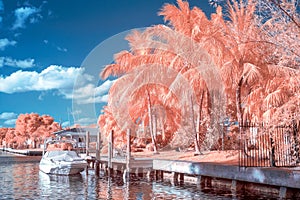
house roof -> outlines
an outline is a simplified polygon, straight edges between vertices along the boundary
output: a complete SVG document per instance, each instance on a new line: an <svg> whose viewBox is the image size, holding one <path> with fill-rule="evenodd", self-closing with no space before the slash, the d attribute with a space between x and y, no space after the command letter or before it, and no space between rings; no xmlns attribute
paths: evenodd
<svg viewBox="0 0 300 200"><path fill-rule="evenodd" d="M99 128L86 128L82 127L80 128L72 128L58 131L53 133L53 134L62 136L69 135L86 135L86 132L89 132L90 134L90 136L97 136L97 135L99 132Z"/></svg>

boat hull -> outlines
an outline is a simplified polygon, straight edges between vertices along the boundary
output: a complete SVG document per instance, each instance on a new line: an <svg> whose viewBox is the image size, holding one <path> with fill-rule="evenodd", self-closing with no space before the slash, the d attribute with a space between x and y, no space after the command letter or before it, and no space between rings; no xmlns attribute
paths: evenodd
<svg viewBox="0 0 300 200"><path fill-rule="evenodd" d="M41 160L39 165L40 171L41 171L47 174L66 175L70 175L77 174L83 171L84 171L87 166L87 162L82 158L80 158L76 152L70 151L47 151L43 156Z"/></svg>
<svg viewBox="0 0 300 200"><path fill-rule="evenodd" d="M84 171L87 166L87 164L86 162L74 163L64 163L56 164L43 161L41 161L39 166L40 170L41 171L47 174L67 175L71 175L78 174L83 171Z"/></svg>

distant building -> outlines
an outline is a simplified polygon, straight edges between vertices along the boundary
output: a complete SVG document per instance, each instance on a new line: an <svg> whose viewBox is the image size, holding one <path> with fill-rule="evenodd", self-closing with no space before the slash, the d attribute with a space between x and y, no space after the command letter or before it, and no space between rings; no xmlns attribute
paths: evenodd
<svg viewBox="0 0 300 200"><path fill-rule="evenodd" d="M53 133L56 137L58 137L65 138L63 137L70 138L76 140L77 144L77 147L81 148L85 148L86 144L86 133L89 132L90 136L90 142L96 142L97 140L97 136L100 130L98 128L82 127L78 127L76 128L72 128L58 131Z"/></svg>

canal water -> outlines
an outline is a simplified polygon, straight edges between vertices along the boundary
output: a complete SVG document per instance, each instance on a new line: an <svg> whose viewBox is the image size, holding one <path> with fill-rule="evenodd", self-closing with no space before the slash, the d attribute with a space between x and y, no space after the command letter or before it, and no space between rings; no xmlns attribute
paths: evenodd
<svg viewBox="0 0 300 200"><path fill-rule="evenodd" d="M10 154L0 151L0 199L68 199L74 199L78 200L85 199L134 199L138 200L163 199L222 199L271 199L271 197L252 194L248 194L242 193L232 194L230 190L226 190L211 188L202 188L194 184L190 184L186 183L181 186L175 186L170 183L162 182L153 182L145 180L134 180L129 183L123 183L122 178L96 177L91 169L88 175L84 172L75 176L58 176L45 174L39 171L39 157L13 156Z"/></svg>

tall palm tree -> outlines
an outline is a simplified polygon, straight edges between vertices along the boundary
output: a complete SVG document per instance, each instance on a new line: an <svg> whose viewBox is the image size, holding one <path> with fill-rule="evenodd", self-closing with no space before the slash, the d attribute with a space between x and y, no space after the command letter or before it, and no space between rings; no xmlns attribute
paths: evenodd
<svg viewBox="0 0 300 200"><path fill-rule="evenodd" d="M213 126L218 126L220 118L226 115L242 123L246 120L263 120L265 113L275 112L277 108L298 100L292 96L299 96L299 69L295 65L287 67L287 58L284 63L276 57L278 53L274 56L274 52L278 50L276 45L270 41L270 36L264 32L266 26L260 26L256 20L256 4L251 0L246 4L236 1L228 4L229 21L223 16L222 8L218 7L209 20L199 8L190 9L188 3L178 0L178 7L168 4L163 7L160 13L171 26L158 25L151 27L142 32L134 32L127 37L132 51L123 51L115 56L115 63L107 66L101 74L104 79L111 75L120 76L111 89L108 105L110 112L109 116L113 118L121 132L125 128L136 128L134 121L138 118L146 119L147 114L138 111L148 112L148 121L152 119L151 108L147 110L147 105L152 105L156 99L160 99L160 103L166 110L170 108L180 120L174 122L172 126L184 130L184 135L188 141L197 137L200 125L208 122ZM225 93L224 101L216 101L213 97ZM158 90L153 88L160 84L169 90ZM148 90L150 95L142 97L138 95ZM196 120L197 112L203 120ZM218 110L226 110L226 114L221 112L216 114ZM180 113L177 107L178 103L182 107ZM221 107L226 103L226 108Z"/></svg>

